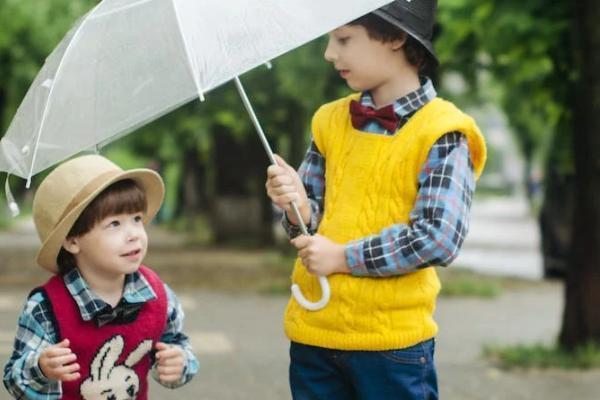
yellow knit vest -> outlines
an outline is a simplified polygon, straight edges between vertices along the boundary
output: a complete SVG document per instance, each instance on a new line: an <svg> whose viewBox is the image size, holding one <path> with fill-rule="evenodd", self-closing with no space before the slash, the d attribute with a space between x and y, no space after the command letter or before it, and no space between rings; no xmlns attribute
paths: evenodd
<svg viewBox="0 0 600 400"><path fill-rule="evenodd" d="M445 133L459 131L467 136L471 157L477 178L481 173L487 156L484 139L473 119L460 111L452 103L439 99L434 99L423 107L393 136L360 132L352 127L348 113L350 100L358 98L356 94L322 106L313 117L312 130L315 144L326 159L326 181L324 214L317 233L342 244L377 233L384 228L397 223L407 223L416 199L419 172L433 144ZM441 286L434 268L430 267L402 276L383 278L354 277L346 274L330 275L331 301L322 311L306 311L293 298L289 300L284 319L285 330L290 340L305 344L340 350L384 350L404 348L436 336L438 328L433 319L436 298ZM299 285L307 299L316 302L321 296L318 280L307 272L301 261L297 258L291 280Z"/></svg>

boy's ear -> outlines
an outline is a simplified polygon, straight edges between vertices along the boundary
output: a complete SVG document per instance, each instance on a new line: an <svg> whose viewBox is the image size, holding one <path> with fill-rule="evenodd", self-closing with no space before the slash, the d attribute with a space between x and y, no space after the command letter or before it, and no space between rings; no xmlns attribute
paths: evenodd
<svg viewBox="0 0 600 400"><path fill-rule="evenodd" d="M79 247L77 238L66 238L63 242L63 243L62 247L67 251L72 254L78 254L80 250L80 247Z"/></svg>
<svg viewBox="0 0 600 400"><path fill-rule="evenodd" d="M407 35L405 32L400 39L396 39L390 42L392 50L395 51L396 51L402 48L405 44L407 40Z"/></svg>

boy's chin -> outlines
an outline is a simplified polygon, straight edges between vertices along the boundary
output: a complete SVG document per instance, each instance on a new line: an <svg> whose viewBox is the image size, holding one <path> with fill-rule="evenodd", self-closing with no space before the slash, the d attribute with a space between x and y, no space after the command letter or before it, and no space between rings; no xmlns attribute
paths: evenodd
<svg viewBox="0 0 600 400"><path fill-rule="evenodd" d="M356 92L363 92L368 91L371 89L364 86L366 85L362 85L346 81L347 85L350 89L351 89Z"/></svg>
<svg viewBox="0 0 600 400"><path fill-rule="evenodd" d="M140 261L132 264L123 266L122 271L122 272L126 274L130 274L138 271L142 265L143 264L142 261Z"/></svg>

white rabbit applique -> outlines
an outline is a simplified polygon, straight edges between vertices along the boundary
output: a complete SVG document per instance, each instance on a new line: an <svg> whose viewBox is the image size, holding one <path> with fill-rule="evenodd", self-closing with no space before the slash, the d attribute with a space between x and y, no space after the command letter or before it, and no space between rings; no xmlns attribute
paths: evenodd
<svg viewBox="0 0 600 400"><path fill-rule="evenodd" d="M128 356L123 364L116 364L124 348L124 338L120 335L116 335L104 343L94 358L90 367L90 374L88 378L83 381L80 387L80 393L84 400L133 400L135 399L140 387L138 376L132 367L140 361L152 348L152 340L143 340Z"/></svg>

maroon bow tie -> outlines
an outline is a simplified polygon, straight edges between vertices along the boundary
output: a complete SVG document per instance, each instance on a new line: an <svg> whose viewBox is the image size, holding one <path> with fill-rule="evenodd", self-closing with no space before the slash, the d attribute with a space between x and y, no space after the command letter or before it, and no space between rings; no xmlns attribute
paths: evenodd
<svg viewBox="0 0 600 400"><path fill-rule="evenodd" d="M375 109L371 107L364 106L355 100L352 100L350 104L350 113L353 126L356 129L360 129L370 120L376 121L385 129L391 132L395 132L398 127L400 120L394 110L393 105L389 105L379 109Z"/></svg>

